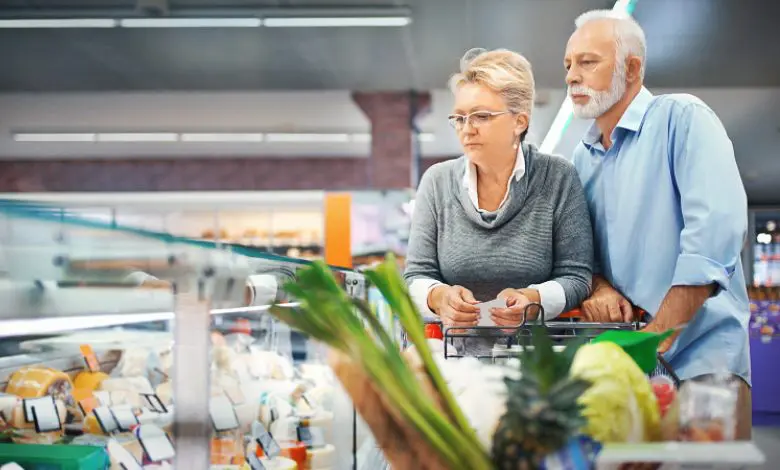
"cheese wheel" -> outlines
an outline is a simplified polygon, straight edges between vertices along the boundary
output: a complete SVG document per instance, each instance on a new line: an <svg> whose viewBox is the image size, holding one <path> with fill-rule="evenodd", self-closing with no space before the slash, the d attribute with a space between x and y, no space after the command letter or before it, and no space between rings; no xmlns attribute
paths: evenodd
<svg viewBox="0 0 780 470"><path fill-rule="evenodd" d="M8 382L5 392L23 398L37 398L49 395L71 407L75 405L71 397L73 384L69 376L63 372L51 368L41 367L24 367L13 373Z"/></svg>
<svg viewBox="0 0 780 470"><path fill-rule="evenodd" d="M84 390L93 391L98 390L102 382L109 378L109 376L102 372L94 372L82 371L76 375L73 384L75 388Z"/></svg>
<svg viewBox="0 0 780 470"><path fill-rule="evenodd" d="M305 468L312 470L319 470L331 467L335 464L335 457L336 451L333 445L329 444L320 448L307 449L307 460Z"/></svg>

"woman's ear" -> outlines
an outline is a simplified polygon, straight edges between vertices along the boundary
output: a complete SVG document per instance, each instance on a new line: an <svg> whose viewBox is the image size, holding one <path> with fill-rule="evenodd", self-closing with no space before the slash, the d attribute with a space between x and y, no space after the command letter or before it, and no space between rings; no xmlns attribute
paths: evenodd
<svg viewBox="0 0 780 470"><path fill-rule="evenodd" d="M529 124L529 120L528 115L524 113L520 113L517 117L517 120L515 132L515 136L518 137L526 131L527 131Z"/></svg>

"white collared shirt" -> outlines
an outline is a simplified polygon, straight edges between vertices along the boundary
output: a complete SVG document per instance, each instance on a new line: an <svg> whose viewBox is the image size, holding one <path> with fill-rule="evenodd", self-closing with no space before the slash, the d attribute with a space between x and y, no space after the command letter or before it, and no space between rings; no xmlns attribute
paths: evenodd
<svg viewBox="0 0 780 470"><path fill-rule="evenodd" d="M545 320L553 319L562 313L566 304L565 292L561 284L555 281L547 281L541 284L529 285L528 288L539 290L541 303L545 313ZM428 305L428 297L431 290L436 287L444 284L434 279L425 279L421 278L413 281L409 288L412 299L421 313L428 316L435 315ZM479 207L477 184L477 167L472 163L468 161L463 177L463 184L467 189L470 200L476 209L481 213L492 213ZM518 149L513 171L509 178L505 195L496 211L500 210L508 200L513 181L518 183L525 174L526 170L522 144ZM483 301L489 299L477 299Z"/></svg>

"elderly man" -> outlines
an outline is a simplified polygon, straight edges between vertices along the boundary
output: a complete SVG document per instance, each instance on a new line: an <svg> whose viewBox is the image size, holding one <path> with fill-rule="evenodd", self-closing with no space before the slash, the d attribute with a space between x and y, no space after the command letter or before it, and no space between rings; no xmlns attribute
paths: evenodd
<svg viewBox="0 0 780 470"><path fill-rule="evenodd" d="M575 117L596 120L574 152L574 162L583 183L594 227L597 268L591 297L582 305L586 319L601 322L631 321L634 307L649 312L648 332L686 326L659 349L682 380L694 380L725 373L739 378L737 439L751 438L750 365L747 329L749 311L745 280L739 259L747 227L747 200L735 160L732 144L716 114L695 96L682 94L653 96L643 85L646 45L643 30L633 19L607 11L593 11L579 17L565 52L568 92L574 104Z"/></svg>

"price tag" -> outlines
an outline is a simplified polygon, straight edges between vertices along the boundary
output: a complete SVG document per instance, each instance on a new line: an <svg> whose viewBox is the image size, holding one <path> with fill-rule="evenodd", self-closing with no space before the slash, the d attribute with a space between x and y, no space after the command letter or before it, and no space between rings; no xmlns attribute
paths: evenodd
<svg viewBox="0 0 780 470"><path fill-rule="evenodd" d="M33 422L35 426L36 432L40 433L57 431L62 429L62 425L53 395L39 398L23 399L23 406L25 419L28 423Z"/></svg>
<svg viewBox="0 0 780 470"><path fill-rule="evenodd" d="M171 441L167 435L162 429L155 425L142 425L137 434L138 440L141 445L144 452L150 461L154 462L158 462L171 459L175 457L175 451Z"/></svg>
<svg viewBox="0 0 780 470"><path fill-rule="evenodd" d="M232 404L234 406L238 406L244 403L245 399L244 395L242 391L239 387L226 387L224 390L225 394Z"/></svg>
<svg viewBox="0 0 780 470"><path fill-rule="evenodd" d="M142 470L142 467L131 453L114 439L108 439L106 448L108 453L115 462L124 470Z"/></svg>
<svg viewBox="0 0 780 470"><path fill-rule="evenodd" d="M132 408L129 406L123 406L121 407L115 407L110 409L118 426L120 431L125 432L129 432L135 426L139 424L138 417L133 412Z"/></svg>
<svg viewBox="0 0 780 470"><path fill-rule="evenodd" d="M100 372L100 364L95 353L93 349L90 345L81 345L80 350L84 360L87 369L91 372Z"/></svg>
<svg viewBox="0 0 780 470"><path fill-rule="evenodd" d="M155 394L144 394L140 394L148 409L153 412L160 413L167 413L168 411L166 407L160 398Z"/></svg>
<svg viewBox="0 0 780 470"><path fill-rule="evenodd" d="M94 414L102 431L107 435L108 435L120 429L119 425L109 407L105 406L101 406L93 410L93 414Z"/></svg>
<svg viewBox="0 0 780 470"><path fill-rule="evenodd" d="M249 465L252 470L264 470L267 468L263 464L258 457L255 452L250 452L247 456L247 460Z"/></svg>
<svg viewBox="0 0 780 470"><path fill-rule="evenodd" d="M274 458L280 455L281 451L281 448L271 435L262 424L261 422L255 421L252 427L252 433L253 437L257 443L262 449L265 454L270 458Z"/></svg>
<svg viewBox="0 0 780 470"><path fill-rule="evenodd" d="M219 432L233 430L239 428L239 423L238 418L231 402L226 395L219 395L221 396L212 397L209 403L209 409L211 417L215 430Z"/></svg>

